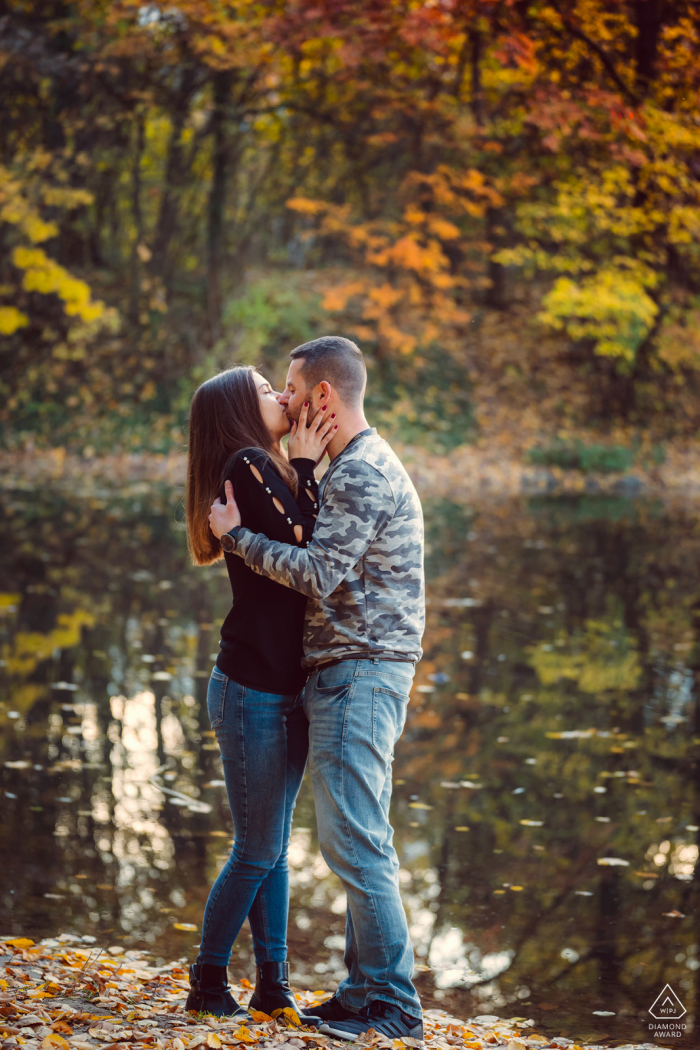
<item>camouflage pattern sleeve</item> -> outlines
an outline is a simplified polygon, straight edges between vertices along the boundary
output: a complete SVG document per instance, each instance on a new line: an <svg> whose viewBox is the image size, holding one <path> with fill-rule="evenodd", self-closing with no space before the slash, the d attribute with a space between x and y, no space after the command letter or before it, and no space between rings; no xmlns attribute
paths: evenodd
<svg viewBox="0 0 700 1050"><path fill-rule="evenodd" d="M422 508L413 483L392 448L373 429L358 435L330 465L319 486L320 511L312 537L306 546L292 547L242 529L235 550L254 571L307 595L303 665L308 671L332 659L388 655L415 662L420 659L425 609Z"/></svg>
<svg viewBox="0 0 700 1050"><path fill-rule="evenodd" d="M312 538L305 549L269 540L265 536L244 531L239 536L236 551L253 570L312 598L323 599L332 594L372 544L379 530L393 518L396 508L391 486L379 471L366 462L354 460L339 465L324 491L323 500Z"/></svg>

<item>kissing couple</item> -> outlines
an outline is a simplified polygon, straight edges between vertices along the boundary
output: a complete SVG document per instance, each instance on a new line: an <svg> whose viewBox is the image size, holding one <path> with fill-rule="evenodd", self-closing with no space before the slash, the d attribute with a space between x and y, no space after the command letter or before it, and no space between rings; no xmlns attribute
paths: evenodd
<svg viewBox="0 0 700 1050"><path fill-rule="evenodd" d="M293 349L284 392L278 394L254 367L231 367L198 387L191 404L186 508L189 551L199 566L225 558L234 600L221 630L220 651L208 685L207 711L220 748L235 834L231 853L210 891L205 910L199 955L190 969L191 990L185 1009L252 1021L228 988L227 963L246 916L252 931L258 979L248 1009L269 1014L291 1006L305 1023L337 1038L353 1040L370 1028L390 1038L423 1038L421 1003L412 982L414 957L398 883L399 864L389 821L393 752L403 728L424 626L423 519L416 489L392 448L367 424L363 407L367 371L361 350L349 339L327 335ZM347 893L345 964L348 970L332 999L300 1012L289 986L286 936L289 906L288 851L293 811L307 761L312 781L321 853ZM319 485L313 471L327 452L330 464ZM288 458L280 445L288 434Z"/></svg>

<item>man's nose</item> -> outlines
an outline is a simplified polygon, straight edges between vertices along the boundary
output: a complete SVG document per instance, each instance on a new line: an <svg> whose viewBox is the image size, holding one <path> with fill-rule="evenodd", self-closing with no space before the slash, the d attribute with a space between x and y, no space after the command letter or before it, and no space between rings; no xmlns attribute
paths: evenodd
<svg viewBox="0 0 700 1050"><path fill-rule="evenodd" d="M286 390L277 395L277 400L280 405L286 406L289 402L290 396Z"/></svg>

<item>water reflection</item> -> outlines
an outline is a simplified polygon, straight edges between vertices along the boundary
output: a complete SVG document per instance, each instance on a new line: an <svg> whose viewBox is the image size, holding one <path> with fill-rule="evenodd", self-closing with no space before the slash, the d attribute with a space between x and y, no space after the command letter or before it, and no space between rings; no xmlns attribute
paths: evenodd
<svg viewBox="0 0 700 1050"><path fill-rule="evenodd" d="M583 500L471 509L448 504L428 506L430 599L424 661L419 667L406 731L396 755L393 818L402 866L400 878L419 963L417 982L425 999L462 1015L489 1012L531 1017L550 1033L647 1039L648 1008L668 981L692 1015L700 995L700 960L697 943L700 706L699 699L700 533L693 518L645 505ZM97 937L99 942L151 947L161 957L192 956L208 887L226 858L232 832L216 745L205 714L206 684L229 594L224 570L187 568L177 492L140 485L121 491L54 492L41 500L15 486L2 498L2 687L0 751L3 817L0 842L7 873L0 903L0 934L46 935L66 932ZM304 784L290 853L293 901L290 940L296 982L309 988L330 987L341 976L345 897L318 853L311 796ZM252 948L246 934L232 962L243 974L252 971Z"/></svg>

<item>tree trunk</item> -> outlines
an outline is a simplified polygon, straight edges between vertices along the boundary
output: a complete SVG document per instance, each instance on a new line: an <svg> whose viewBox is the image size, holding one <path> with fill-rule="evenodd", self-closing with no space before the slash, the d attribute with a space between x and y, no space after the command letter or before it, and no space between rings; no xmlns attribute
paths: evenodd
<svg viewBox="0 0 700 1050"><path fill-rule="evenodd" d="M637 28L635 66L635 90L638 97L643 97L647 92L653 77L658 48L658 42L662 19L663 0L635 0L634 13Z"/></svg>
<svg viewBox="0 0 700 1050"><path fill-rule="evenodd" d="M131 203L136 233L131 253L131 291L129 312L131 323L137 326L139 319L139 308L141 276L140 258L138 252L138 248L143 239L143 218L141 204L141 159L143 154L145 138L145 130L144 119L142 115L138 115L136 121L136 138L131 173Z"/></svg>
<svg viewBox="0 0 700 1050"><path fill-rule="evenodd" d="M172 262L169 258L169 247L177 228L179 201L186 174L185 169L182 135L189 110L189 105L194 87L194 69L184 70L181 89L176 100L171 116L172 124L168 148L164 185L156 231L151 268L155 276L162 278L167 288L171 282L172 272Z"/></svg>
<svg viewBox="0 0 700 1050"><path fill-rule="evenodd" d="M469 37L471 44L471 108L477 128L480 129L483 123L483 94L480 71L481 53L481 33L477 30L470 30Z"/></svg>
<svg viewBox="0 0 700 1050"><path fill-rule="evenodd" d="M222 300L221 293L221 277L226 245L225 214L227 188L231 158L231 149L229 129L229 115L234 73L230 70L222 70L214 76L214 107L212 117L213 151L213 174L208 203L207 254L207 312L211 345L220 337Z"/></svg>

